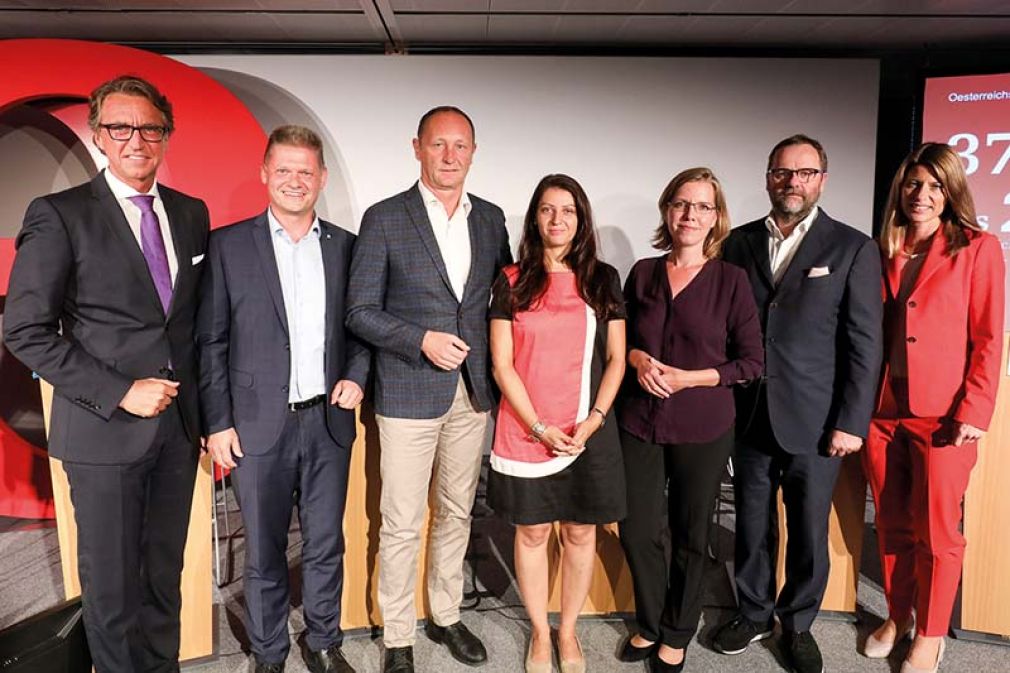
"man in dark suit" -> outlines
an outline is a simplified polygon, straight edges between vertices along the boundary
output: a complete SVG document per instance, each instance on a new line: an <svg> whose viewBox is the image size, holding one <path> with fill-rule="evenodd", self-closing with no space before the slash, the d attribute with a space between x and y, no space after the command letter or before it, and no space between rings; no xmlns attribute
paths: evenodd
<svg viewBox="0 0 1010 673"><path fill-rule="evenodd" d="M832 496L842 457L859 450L867 433L882 353L882 317L879 252L875 243L865 235L833 219L816 206L827 179L827 157L819 141L797 134L778 143L769 156L766 187L773 207L769 216L734 229L724 247L724 259L747 270L760 313L765 339L766 374L758 385L739 389L737 399L738 441L735 459L736 537L736 581L740 613L715 633L715 649L727 654L741 653L749 643L772 635L774 615L781 621L791 665L800 673L821 673L824 664L810 629L821 603L829 574L828 521ZM777 489L782 487L788 535L784 586L776 601Z"/></svg>
<svg viewBox="0 0 1010 673"><path fill-rule="evenodd" d="M428 599L432 611L425 630L431 639L446 644L454 658L471 665L487 660L484 645L460 622L464 559L469 537L470 519L493 396L489 362L487 314L491 285L500 267L512 261L502 209L464 191L464 182L476 148L472 121L459 108L437 107L422 116L413 146L421 168L421 180L407 191L375 204L364 213L352 264L348 296L347 327L374 347L376 363L375 402L381 447L380 470L382 481L379 557L379 602L384 622L385 672L412 672L416 621L414 597L419 536L430 482L435 491L428 559Z"/></svg>
<svg viewBox="0 0 1010 673"><path fill-rule="evenodd" d="M312 673L353 672L340 651L343 636L340 626L344 541L342 529L351 448L355 435L354 407L361 401L369 366L369 352L344 330L345 289L354 235L316 217L314 207L327 178L321 140L315 132L300 126L280 126L269 138L261 173L270 201L267 211L253 218L212 232L197 327L200 361L201 402L210 452L218 464L233 470L245 527L246 547L244 582L247 627L257 673L280 673L289 651L287 538L293 505L297 499L302 537L303 608L307 627L307 666Z"/></svg>
<svg viewBox="0 0 1010 673"><path fill-rule="evenodd" d="M54 386L49 453L62 461L68 477L78 530L78 559L87 639L98 673L178 670L180 581L200 441L193 327L209 224L205 203L158 184L155 178L174 124L170 103L150 82L126 75L104 83L91 93L89 119L95 145L108 160L108 167L87 184L36 199L29 205L18 241L5 312L4 339L10 352Z"/></svg>

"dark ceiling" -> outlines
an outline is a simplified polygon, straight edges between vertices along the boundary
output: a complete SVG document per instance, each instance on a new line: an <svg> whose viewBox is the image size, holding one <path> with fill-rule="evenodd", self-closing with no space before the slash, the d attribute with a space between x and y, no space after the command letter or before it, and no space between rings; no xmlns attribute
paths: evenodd
<svg viewBox="0 0 1010 673"><path fill-rule="evenodd" d="M810 51L841 54L918 53L940 50L1006 49L1010 41L1010 2L985 0L940 0L913 2L898 0L693 0L677 2L658 0L549 0L538 2L523 0L135 0L129 3L106 0L0 0L0 38L41 37L89 39L165 49L285 49L415 53L441 51L512 52L591 51L621 52Z"/></svg>

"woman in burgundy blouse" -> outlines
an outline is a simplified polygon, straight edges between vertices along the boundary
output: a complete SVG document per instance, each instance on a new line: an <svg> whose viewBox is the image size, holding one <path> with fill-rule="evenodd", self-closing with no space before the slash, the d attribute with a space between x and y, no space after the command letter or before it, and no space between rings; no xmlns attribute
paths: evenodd
<svg viewBox="0 0 1010 673"><path fill-rule="evenodd" d="M687 646L697 629L710 521L720 480L734 443L734 402L730 386L755 380L763 370L763 351L759 320L748 279L742 270L717 258L731 225L719 179L708 168L692 168L675 175L658 200L661 221L653 237L653 246L667 254L637 261L625 284L628 333L628 375L618 411L628 496L628 513L619 530L634 582L638 633L629 638L618 655L623 662L652 658L652 671L681 671ZM670 565L665 562L662 538L665 507L673 549ZM663 496L668 481L669 499Z"/></svg>

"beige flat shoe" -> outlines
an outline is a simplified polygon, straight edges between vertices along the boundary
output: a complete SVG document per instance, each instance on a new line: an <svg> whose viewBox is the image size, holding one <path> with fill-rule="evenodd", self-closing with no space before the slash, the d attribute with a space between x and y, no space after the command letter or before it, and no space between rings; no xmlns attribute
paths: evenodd
<svg viewBox="0 0 1010 673"><path fill-rule="evenodd" d="M863 650L863 655L868 658L879 659L883 659L888 657L897 643L903 639L911 636L914 628L910 625L904 632L900 631L894 641L886 641L877 639L872 632L867 638Z"/></svg>
<svg viewBox="0 0 1010 673"><path fill-rule="evenodd" d="M586 663L583 650L580 642L576 636L576 641L580 652L583 656L581 660L570 661L562 660L560 658L560 648L559 651L560 673L586 673Z"/></svg>
<svg viewBox="0 0 1010 673"><path fill-rule="evenodd" d="M525 673L553 673L552 661L540 662L533 661L532 656L533 654L532 649L533 639L531 635L525 661Z"/></svg>
<svg viewBox="0 0 1010 673"><path fill-rule="evenodd" d="M911 665L907 660L903 661L902 665L900 669L900 673L937 673L940 664L943 658L945 650L945 639L941 639L936 662L932 668L926 669L917 668Z"/></svg>

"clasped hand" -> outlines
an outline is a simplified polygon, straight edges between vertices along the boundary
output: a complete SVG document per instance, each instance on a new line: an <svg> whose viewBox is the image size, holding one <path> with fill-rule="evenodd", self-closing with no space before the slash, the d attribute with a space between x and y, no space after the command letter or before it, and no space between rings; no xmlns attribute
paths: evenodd
<svg viewBox="0 0 1010 673"><path fill-rule="evenodd" d="M574 433L570 436L565 433L555 426L548 426L538 440L557 455L576 456L583 452L587 441L603 424L598 414L590 413L590 415L576 426Z"/></svg>
<svg viewBox="0 0 1010 673"><path fill-rule="evenodd" d="M636 366L637 379L641 387L649 393L657 397L664 399L688 387L683 378L684 370L664 364L651 356L645 355L644 357L640 357Z"/></svg>

